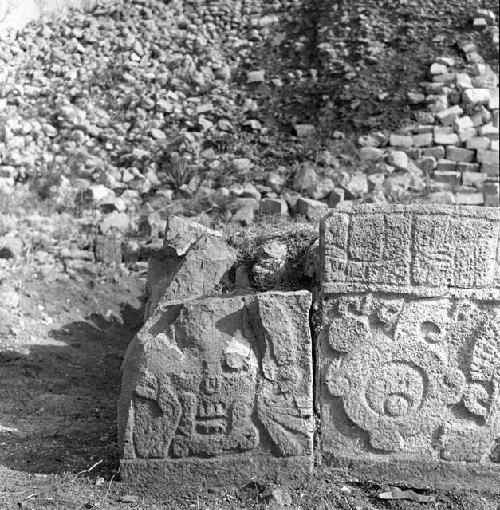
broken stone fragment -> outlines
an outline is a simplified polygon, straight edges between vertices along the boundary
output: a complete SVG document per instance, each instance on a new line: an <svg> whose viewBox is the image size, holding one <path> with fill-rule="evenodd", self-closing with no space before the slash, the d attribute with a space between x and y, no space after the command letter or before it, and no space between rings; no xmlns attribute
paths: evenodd
<svg viewBox="0 0 500 510"><path fill-rule="evenodd" d="M486 137L493 141L499 139L499 128L492 126L494 125L490 123L484 125L479 128L479 133L477 133L481 136Z"/></svg>
<svg viewBox="0 0 500 510"><path fill-rule="evenodd" d="M229 188L230 193L235 196L241 198L253 198L260 201L261 197L261 193L257 189L254 184L250 183L246 183L244 184L235 184Z"/></svg>
<svg viewBox="0 0 500 510"><path fill-rule="evenodd" d="M327 204L318 200L311 199L303 197L298 197L295 208L297 214L305 216L309 218L319 218L327 212L328 208Z"/></svg>
<svg viewBox="0 0 500 510"><path fill-rule="evenodd" d="M390 151L388 158L388 163L393 166L399 169L404 170L408 170L408 157L406 153L401 151Z"/></svg>
<svg viewBox="0 0 500 510"><path fill-rule="evenodd" d="M425 95L421 93L409 92L408 91L407 96L407 97L410 103L415 105L423 103L425 100Z"/></svg>
<svg viewBox="0 0 500 510"><path fill-rule="evenodd" d="M218 231L209 228L197 222L187 218L175 216L170 216L167 220L167 224L164 235L164 247L172 249L177 257L181 257L185 255L190 248L200 239L204 236L222 237L222 233Z"/></svg>
<svg viewBox="0 0 500 510"><path fill-rule="evenodd" d="M148 297L145 315L150 316L158 306L165 307L172 301L198 297L212 294L221 286L228 283L228 272L233 266L237 258L237 252L226 244L221 238L210 235L202 235L187 250L183 256L178 257L175 252L166 248L150 259L148 270Z"/></svg>
<svg viewBox="0 0 500 510"><path fill-rule="evenodd" d="M472 120L469 116L464 116L462 117L456 118L454 122L455 132L459 133L463 131L474 127Z"/></svg>
<svg viewBox="0 0 500 510"><path fill-rule="evenodd" d="M328 202L328 207L333 208L340 204L340 203L344 201L345 193L343 189L335 187L330 193L327 200Z"/></svg>
<svg viewBox="0 0 500 510"><path fill-rule="evenodd" d="M457 162L452 160L446 159L442 159L437 161L437 166L434 175L436 175L436 172L455 172L455 171L457 167Z"/></svg>
<svg viewBox="0 0 500 510"><path fill-rule="evenodd" d="M445 149L444 147L440 145L435 145L437 146L426 148L425 147L422 151L423 156L426 156L433 157L436 159L440 159L444 158L445 154Z"/></svg>
<svg viewBox="0 0 500 510"><path fill-rule="evenodd" d="M430 68L430 74L433 75L439 75L444 74L448 72L448 66L441 63L433 63Z"/></svg>
<svg viewBox="0 0 500 510"><path fill-rule="evenodd" d="M302 138L308 138L312 137L316 135L316 129L314 125L310 124L296 124L294 127L297 137Z"/></svg>
<svg viewBox="0 0 500 510"><path fill-rule="evenodd" d="M251 225L254 221L255 217L255 208L249 206L245 206L240 208L235 212L231 218L231 222L241 224L239 225L247 226Z"/></svg>
<svg viewBox="0 0 500 510"><path fill-rule="evenodd" d="M443 125L446 126L453 125L456 121L463 113L463 109L460 106L456 105L437 113L436 116Z"/></svg>
<svg viewBox="0 0 500 510"><path fill-rule="evenodd" d="M21 256L23 248L23 242L20 238L8 235L0 236L0 258L5 259L18 258Z"/></svg>
<svg viewBox="0 0 500 510"><path fill-rule="evenodd" d="M255 282L263 289L270 289L275 288L281 281L286 268L288 253L288 248L286 243L278 240L272 240L262 244L257 254L257 260L253 266L252 271Z"/></svg>
<svg viewBox="0 0 500 510"><path fill-rule="evenodd" d="M367 193L369 188L366 174L362 173L357 173L352 175L349 182L345 187L346 191L351 195L351 198L357 198L362 196Z"/></svg>
<svg viewBox="0 0 500 510"><path fill-rule="evenodd" d="M481 192L483 193L485 201L484 205L488 207L500 207L500 184L497 182L493 183L489 183L485 183L481 188Z"/></svg>
<svg viewBox="0 0 500 510"><path fill-rule="evenodd" d="M99 225L100 230L103 234L108 235L122 235L131 230L133 226L128 214L115 211L105 216Z"/></svg>
<svg viewBox="0 0 500 510"><path fill-rule="evenodd" d="M246 158L236 158L232 161L236 171L243 173L246 173L250 171L253 165L252 161L250 159Z"/></svg>
<svg viewBox="0 0 500 510"><path fill-rule="evenodd" d="M488 105L490 101L491 97L490 90L486 89L472 88L473 89L468 89L463 92L464 100L469 104L474 106L482 104Z"/></svg>
<svg viewBox="0 0 500 510"><path fill-rule="evenodd" d="M311 198L319 200L326 198L329 194L335 187L333 180L329 178L323 178L310 187L306 190Z"/></svg>
<svg viewBox="0 0 500 510"><path fill-rule="evenodd" d="M312 165L305 163L300 166L298 171L294 178L293 185L293 189L299 192L312 188L318 181L319 177Z"/></svg>
<svg viewBox="0 0 500 510"><path fill-rule="evenodd" d="M467 128L463 130L458 133L460 141L461 142L463 143L468 141L468 140L477 136L477 132L476 128L472 127L473 128Z"/></svg>
<svg viewBox="0 0 500 510"><path fill-rule="evenodd" d="M360 149L360 155L361 161L365 162L372 161L379 161L383 159L385 154L385 150L375 147L368 146Z"/></svg>
<svg viewBox="0 0 500 510"><path fill-rule="evenodd" d="M282 198L265 198L261 200L260 205L259 213L265 215L269 215L288 216L288 206L286 200Z"/></svg>
<svg viewBox="0 0 500 510"><path fill-rule="evenodd" d="M456 86L458 90L462 93L467 89L469 89L473 88L473 86L470 75L466 73L457 73L456 78Z"/></svg>
<svg viewBox="0 0 500 510"><path fill-rule="evenodd" d="M265 78L265 71L263 70L257 70L253 71L249 71L247 74L247 83L251 84L256 83L263 83Z"/></svg>

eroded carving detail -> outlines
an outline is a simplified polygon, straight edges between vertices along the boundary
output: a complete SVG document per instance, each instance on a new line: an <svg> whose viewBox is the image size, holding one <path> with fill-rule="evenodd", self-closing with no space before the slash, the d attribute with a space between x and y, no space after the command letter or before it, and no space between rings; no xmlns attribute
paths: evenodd
<svg viewBox="0 0 500 510"><path fill-rule="evenodd" d="M500 217L497 211L479 211L464 207L458 211L444 208L431 211L427 208L398 206L384 207L365 205L353 211L336 211L324 220L322 240L324 253L323 285L326 291L338 293L340 289L383 291L405 287L430 296L435 288L475 289L499 287L496 272L496 256L500 225Z"/></svg>
<svg viewBox="0 0 500 510"><path fill-rule="evenodd" d="M384 452L417 453L429 456L439 455L446 460L478 461L489 457L500 434L499 356L498 317L494 306L467 305L471 312L470 317L463 317L466 303L450 299L426 299L398 298L377 294L326 297L324 305L324 327L321 342L323 359L332 359L323 365L325 386L329 395L342 398L343 406L349 419L368 434L370 447ZM464 330L457 318L458 314L470 323ZM465 409L476 418L465 418ZM324 395L324 405L328 406L328 398Z"/></svg>
<svg viewBox="0 0 500 510"><path fill-rule="evenodd" d="M131 458L207 458L266 448L272 443L270 454L283 457L312 454L313 417L312 412L312 378L311 341L308 323L308 316L311 299L309 292L292 293L268 293L255 296L201 299L173 306L178 308L157 311L134 341L126 356L125 371L139 371L130 395L121 395L129 409L121 430L125 440L133 445Z"/></svg>

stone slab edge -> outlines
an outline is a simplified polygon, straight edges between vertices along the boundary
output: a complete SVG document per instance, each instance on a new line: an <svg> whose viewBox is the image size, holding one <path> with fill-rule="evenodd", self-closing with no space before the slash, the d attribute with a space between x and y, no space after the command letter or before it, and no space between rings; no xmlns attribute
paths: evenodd
<svg viewBox="0 0 500 510"><path fill-rule="evenodd" d="M479 464L442 461L421 461L413 459L396 459L392 456L385 461L367 456L343 456L336 453L324 453L322 457L322 463L325 469L340 469L350 476L385 484L394 484L397 479L397 486L425 489L457 490L457 488L468 490L475 490L495 494L500 494L500 466L483 466Z"/></svg>
<svg viewBox="0 0 500 510"><path fill-rule="evenodd" d="M218 487L239 486L247 484L253 480L265 480L277 483L288 483L295 479L300 480L313 472L311 456L300 456L284 458L271 458L267 455L257 455L253 452L232 457L206 459L202 462L197 459L182 459L177 461L158 459L152 459L120 460L120 478L129 485L147 488L148 492L153 488L158 495L167 496L172 493L178 496L208 487Z"/></svg>

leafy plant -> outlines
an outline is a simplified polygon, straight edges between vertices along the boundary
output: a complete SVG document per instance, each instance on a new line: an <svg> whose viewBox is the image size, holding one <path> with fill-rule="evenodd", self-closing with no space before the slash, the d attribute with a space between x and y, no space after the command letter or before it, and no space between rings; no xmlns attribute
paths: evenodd
<svg viewBox="0 0 500 510"><path fill-rule="evenodd" d="M177 154L165 155L163 160L160 164L160 168L164 171L165 181L176 191L180 190L183 185L187 185L194 175L194 169L188 159Z"/></svg>

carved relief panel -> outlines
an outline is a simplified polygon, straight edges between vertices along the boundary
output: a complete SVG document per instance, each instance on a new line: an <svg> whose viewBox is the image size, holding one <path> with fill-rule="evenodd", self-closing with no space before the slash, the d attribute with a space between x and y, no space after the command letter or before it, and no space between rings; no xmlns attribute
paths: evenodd
<svg viewBox="0 0 500 510"><path fill-rule="evenodd" d="M253 451L277 457L305 456L306 465L312 458L312 436L313 432L311 339L308 322L311 297L308 292L286 293L275 292L256 295L201 299L173 305L164 311L158 311L148 322L128 350L124 364L124 381L128 381L122 391L119 416L119 424L125 459L204 459L231 456Z"/></svg>
<svg viewBox="0 0 500 510"><path fill-rule="evenodd" d="M500 437L500 318L498 304L451 299L420 299L381 294L333 296L325 297L323 329L321 337L322 427L323 448L327 450L375 454L411 454L428 458L472 462L494 462L493 452Z"/></svg>

